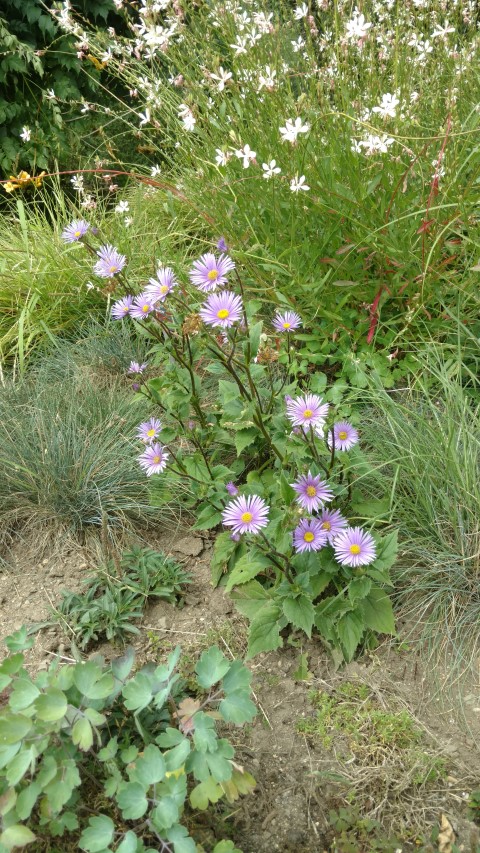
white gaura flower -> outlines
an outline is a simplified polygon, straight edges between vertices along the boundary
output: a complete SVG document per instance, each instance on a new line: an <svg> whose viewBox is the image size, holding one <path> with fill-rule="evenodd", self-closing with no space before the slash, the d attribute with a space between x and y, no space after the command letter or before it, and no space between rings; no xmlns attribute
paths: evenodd
<svg viewBox="0 0 480 853"><path fill-rule="evenodd" d="M310 187L305 183L305 176L303 175L299 177L297 176L290 181L290 190L295 193L297 193L300 191L309 191Z"/></svg>
<svg viewBox="0 0 480 853"><path fill-rule="evenodd" d="M450 26L447 20L445 20L444 27L437 26L434 30L431 36L432 39L436 38L440 38L445 39L448 33L455 32L455 28Z"/></svg>
<svg viewBox="0 0 480 853"><path fill-rule="evenodd" d="M161 167L158 165L154 165L151 169L151 177L154 178L160 175L161 173Z"/></svg>
<svg viewBox="0 0 480 853"><path fill-rule="evenodd" d="M264 73L259 75L259 82L258 91L259 93L264 86L268 91L272 91L275 87L276 82L275 79L277 73L276 70L272 70L270 66L266 66Z"/></svg>
<svg viewBox="0 0 480 853"><path fill-rule="evenodd" d="M305 46L305 42L303 38L299 36L297 40L292 40L291 43L294 52L297 53L301 51Z"/></svg>
<svg viewBox="0 0 480 853"><path fill-rule="evenodd" d="M307 123L303 124L302 119L298 117L294 120L287 119L284 127L279 128L281 133L282 141L288 141L293 144L296 143L298 135L301 133L307 133L310 129L310 125Z"/></svg>
<svg viewBox="0 0 480 853"><path fill-rule="evenodd" d="M139 125L141 127L149 123L151 119L151 113L149 107L146 107L145 112L146 113L139 113L138 116L140 120Z"/></svg>
<svg viewBox="0 0 480 853"><path fill-rule="evenodd" d="M263 174L263 178L268 180L281 172L281 168L276 165L276 160L272 159L269 163L262 163Z"/></svg>
<svg viewBox="0 0 480 853"><path fill-rule="evenodd" d="M368 31L372 26L372 24L366 21L365 16L359 12L357 6L354 10L352 17L347 23L346 33L346 37L351 40L361 40L366 38Z"/></svg>
<svg viewBox="0 0 480 853"><path fill-rule="evenodd" d="M383 136L383 137L373 134L369 134L364 141L359 144L364 148L364 153L368 156L374 155L376 153L387 153L389 147L394 143L394 139Z"/></svg>
<svg viewBox="0 0 480 853"><path fill-rule="evenodd" d="M129 202L127 201L121 201L116 205L115 210L115 212L121 214L121 213L125 213L129 211Z"/></svg>
<svg viewBox="0 0 480 853"><path fill-rule="evenodd" d="M294 12L294 19L298 21L302 20L302 19L307 17L309 11L308 6L305 2L301 6L297 6Z"/></svg>
<svg viewBox="0 0 480 853"><path fill-rule="evenodd" d="M395 118L396 114L396 109L399 103L399 100L396 96L389 93L387 93L382 96L382 100L379 106L373 107L372 112L376 113L380 115L385 119L388 117Z"/></svg>
<svg viewBox="0 0 480 853"><path fill-rule="evenodd" d="M243 159L243 168L245 169L249 167L250 162L254 160L256 156L256 152L251 150L248 144L241 149L235 150L235 156L240 159Z"/></svg>
<svg viewBox="0 0 480 853"><path fill-rule="evenodd" d="M247 53L247 39L238 37L238 43L229 45L233 49L235 50L235 54L236 56Z"/></svg>
<svg viewBox="0 0 480 853"><path fill-rule="evenodd" d="M230 152L217 148L216 153L215 161L218 166L226 166L231 156Z"/></svg>
<svg viewBox="0 0 480 853"><path fill-rule="evenodd" d="M185 104L183 103L179 105L178 112L178 116L181 120L186 130L191 131L195 128L196 120L191 109Z"/></svg>
<svg viewBox="0 0 480 853"><path fill-rule="evenodd" d="M218 81L217 87L220 92L224 90L226 83L233 77L232 73L224 70L222 66L220 66L218 71L218 75L212 73L211 76L212 79Z"/></svg>
<svg viewBox="0 0 480 853"><path fill-rule="evenodd" d="M24 143L29 142L31 138L31 130L28 126L24 126L21 133L20 132L20 137Z"/></svg>

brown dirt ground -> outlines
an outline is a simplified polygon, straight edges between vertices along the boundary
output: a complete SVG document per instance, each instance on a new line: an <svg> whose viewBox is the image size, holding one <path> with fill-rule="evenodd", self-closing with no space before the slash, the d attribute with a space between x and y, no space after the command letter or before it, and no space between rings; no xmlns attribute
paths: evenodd
<svg viewBox="0 0 480 853"><path fill-rule="evenodd" d="M480 785L480 695L477 685L472 685L464 701L466 724L449 696L440 697L422 671L420 658L414 648L388 642L336 673L322 645L312 640L255 658L249 665L253 674L254 698L260 711L253 725L228 733L235 743L238 761L258 780L254 793L221 816L223 836L232 837L245 853L320 853L341 848L332 847L332 834L327 812L346 804L352 792L388 776L388 755L381 766L368 774L355 756L345 764L340 743L329 748L296 732L297 721L315 714L309 695L312 688L330 693L345 681L369 685L380 706L397 713L406 708L425 732L425 742L432 753L445 757L449 777L433 794L412 796L411 791L397 793L389 780L384 804L374 792L371 803L363 797L364 814L388 818L388 810L405 808L416 826L423 824L426 836L444 812L454 827L461 850L475 851L475 827L465 819L465 793ZM146 610L141 637L134 641L140 660L159 657L176 644L196 658L201 648L215 642L231 657L245 653L246 624L221 589L211 590L209 570L212 542L180 528L154 540L149 536L149 545L171 554L191 571L194 579L181 609L160 601ZM62 589L76 590L95 563L91 555L74 543L58 542L58 549L38 556L37 545L26 540L11 548L0 576L0 638L27 623L46 621ZM43 669L54 656L69 658L69 638L58 625L40 630L35 647L28 654L28 665L34 670ZM309 681L295 680L300 651L308 654ZM94 648L108 659L119 652L106 643ZM212 841L212 826L205 825L206 848ZM359 842L358 853L370 853L370 848ZM404 853L417 847L408 841L402 847Z"/></svg>

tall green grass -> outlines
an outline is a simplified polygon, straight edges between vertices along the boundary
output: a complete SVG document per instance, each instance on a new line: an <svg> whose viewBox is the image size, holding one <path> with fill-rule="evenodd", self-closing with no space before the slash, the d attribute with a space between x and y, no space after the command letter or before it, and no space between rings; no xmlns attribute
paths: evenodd
<svg viewBox="0 0 480 853"><path fill-rule="evenodd" d="M420 638L424 648L434 661L443 665L446 684L450 685L478 675L480 604L480 412L478 379L469 369L465 370L459 352L446 353L433 346L418 358L418 375L404 389L389 393L378 389L368 396L368 405L364 413L363 433L375 470L370 486L391 491L394 483L392 516L400 531L401 551L394 572L399 604L414 637Z"/></svg>

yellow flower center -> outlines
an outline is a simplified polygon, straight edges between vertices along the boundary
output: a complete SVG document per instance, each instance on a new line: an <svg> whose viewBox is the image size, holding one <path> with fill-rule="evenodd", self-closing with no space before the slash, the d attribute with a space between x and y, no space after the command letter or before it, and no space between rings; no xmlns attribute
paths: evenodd
<svg viewBox="0 0 480 853"><path fill-rule="evenodd" d="M158 455L157 455L153 457L153 463L156 464L160 463L161 459L162 458Z"/></svg>
<svg viewBox="0 0 480 853"><path fill-rule="evenodd" d="M116 265L111 265L109 269L110 272L114 273L118 270L117 269Z"/></svg>
<svg viewBox="0 0 480 853"><path fill-rule="evenodd" d="M124 306L123 307L123 312L126 314L128 314L130 310L130 306L126 305Z"/></svg>
<svg viewBox="0 0 480 853"><path fill-rule="evenodd" d="M311 409L307 409L303 412L303 416L308 419L309 418L311 418L313 414L313 412Z"/></svg>
<svg viewBox="0 0 480 853"><path fill-rule="evenodd" d="M359 545L357 544L352 544L349 549L351 554L353 555L357 555L360 553L361 549Z"/></svg>
<svg viewBox="0 0 480 853"><path fill-rule="evenodd" d="M304 533L304 541L309 543L313 541L315 537L313 533L309 531L308 531Z"/></svg>
<svg viewBox="0 0 480 853"><path fill-rule="evenodd" d="M324 521L322 524L322 529L327 530L331 530L331 523L328 521Z"/></svg>
<svg viewBox="0 0 480 853"><path fill-rule="evenodd" d="M81 235L81 231L78 230L74 232L74 236L76 237L80 237Z"/></svg>
<svg viewBox="0 0 480 853"><path fill-rule="evenodd" d="M167 293L169 289L167 285L162 285L160 288L160 293L163 295Z"/></svg>
<svg viewBox="0 0 480 853"><path fill-rule="evenodd" d="M251 522L253 517L252 513L247 511L248 512L244 512L241 516L241 521L244 523L249 523Z"/></svg>
<svg viewBox="0 0 480 853"><path fill-rule="evenodd" d="M309 486L307 486L306 490L307 496L312 497L316 496L317 491L315 487L311 485Z"/></svg>
<svg viewBox="0 0 480 853"><path fill-rule="evenodd" d="M150 308L150 305L148 304L146 304L142 306L142 312L144 313L148 313Z"/></svg>
<svg viewBox="0 0 480 853"><path fill-rule="evenodd" d="M228 318L230 313L228 309L224 308L225 309L220 309L217 313L217 317L222 320Z"/></svg>
<svg viewBox="0 0 480 853"><path fill-rule="evenodd" d="M147 436L150 437L154 437L156 433L156 430L152 428L153 429L151 429L147 431Z"/></svg>
<svg viewBox="0 0 480 853"><path fill-rule="evenodd" d="M208 279L212 281L216 280L218 277L218 271L215 269L213 269L209 271L207 275Z"/></svg>
<svg viewBox="0 0 480 853"><path fill-rule="evenodd" d="M342 440L346 440L347 438L347 432L345 431L340 431L338 434L339 439Z"/></svg>
<svg viewBox="0 0 480 853"><path fill-rule="evenodd" d="M287 322L284 322L283 324L283 328L285 329L289 329L291 327L291 323Z"/></svg>

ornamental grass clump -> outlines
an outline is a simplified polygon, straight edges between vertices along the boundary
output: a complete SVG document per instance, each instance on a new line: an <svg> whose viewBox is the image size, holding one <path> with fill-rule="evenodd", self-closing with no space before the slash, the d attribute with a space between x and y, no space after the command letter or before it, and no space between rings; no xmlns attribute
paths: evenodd
<svg viewBox="0 0 480 853"><path fill-rule="evenodd" d="M328 389L325 374L304 375L299 367L295 329L309 324L293 311L271 317L271 306L248 298L239 263L228 254L205 253L190 269L160 268L157 279L149 292L133 293L128 281L128 264L120 270L112 263L109 290L112 294L111 316L119 322L135 322L152 344L148 370L134 374L139 399L146 398L157 408L152 418L137 425L132 434L139 446L138 464L152 482L159 474L171 492L189 494L197 516L195 529L227 528L217 535L212 566L213 583L224 583L235 599L238 609L251 620L248 656L283 645L282 629L316 630L330 649L349 661L360 643L372 641L374 632L394 633L391 603L385 590L390 584L388 570L396 555L396 535L381 536L369 518L361 528L352 510L351 454L360 454L358 429L343 418L338 385ZM90 254L97 253L87 234L83 239ZM116 248L110 247L111 257L123 257Z"/></svg>

